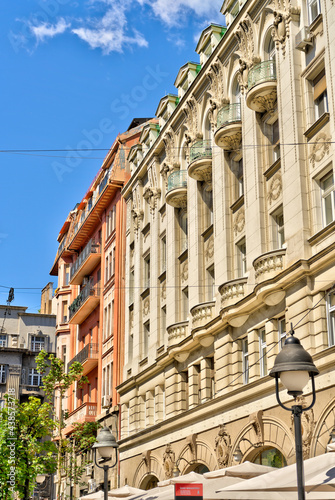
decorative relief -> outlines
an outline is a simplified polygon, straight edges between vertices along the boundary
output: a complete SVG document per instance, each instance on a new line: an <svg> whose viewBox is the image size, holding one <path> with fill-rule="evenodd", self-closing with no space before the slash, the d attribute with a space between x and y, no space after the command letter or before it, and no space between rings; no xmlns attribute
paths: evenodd
<svg viewBox="0 0 335 500"><path fill-rule="evenodd" d="M167 444L163 456L163 468L165 472L165 477L166 479L170 479L173 475L173 470L175 463L175 453L172 449L171 444Z"/></svg>
<svg viewBox="0 0 335 500"><path fill-rule="evenodd" d="M245 211L243 206L237 213L234 218L233 224L233 228L235 235L236 237L237 235L237 234L242 232L245 226Z"/></svg>
<svg viewBox="0 0 335 500"><path fill-rule="evenodd" d="M188 280L188 261L186 261L182 263L180 269L181 281L184 282Z"/></svg>
<svg viewBox="0 0 335 500"><path fill-rule="evenodd" d="M302 412L301 417L302 435L303 457L304 460L310 458L310 453L311 443L314 431L315 426L314 415L313 409ZM308 407L304 397L305 396L298 396L295 404L300 405L304 408ZM292 413L291 420L291 426L290 430L294 436L294 417Z"/></svg>
<svg viewBox="0 0 335 500"><path fill-rule="evenodd" d="M210 69L208 73L208 77L210 81L210 87L212 98L210 101L211 107L211 117L215 126L214 116L213 111L221 106L224 94L223 83L224 79L223 77L222 64L218 58L210 67Z"/></svg>
<svg viewBox="0 0 335 500"><path fill-rule="evenodd" d="M248 73L251 66L256 63L260 62L260 58L255 55L255 49L254 36L251 19L248 14L245 19L239 23L239 28L235 31L235 36L238 42L238 51L241 56L239 60L239 71L237 76L240 87L242 94L247 89L248 83Z"/></svg>
<svg viewBox="0 0 335 500"><path fill-rule="evenodd" d="M272 178L269 182L269 191L267 196L269 205L273 204L271 203L278 199L282 192L282 177L280 172L277 172Z"/></svg>
<svg viewBox="0 0 335 500"><path fill-rule="evenodd" d="M247 278L241 278L240 280L236 280L227 283L220 287L219 289L221 296L221 302L222 306L229 301L237 301L244 297L245 294L244 287L247 281Z"/></svg>
<svg viewBox="0 0 335 500"><path fill-rule="evenodd" d="M278 51L281 45L283 56L285 56L286 48L286 42L290 35L289 25L292 19L294 20L298 20L300 15L300 8L292 6L290 1L282 0L274 0L273 5L274 10L273 13L274 17L273 28L271 33L272 37L275 42Z"/></svg>
<svg viewBox="0 0 335 500"><path fill-rule="evenodd" d="M265 95L258 95L254 97L251 101L250 107L253 109L261 110L266 111L270 113L273 113L276 104L277 98L277 92L276 90L272 90L269 94Z"/></svg>
<svg viewBox="0 0 335 500"><path fill-rule="evenodd" d="M328 155L330 146L331 138L326 135L325 133L322 133L317 136L311 149L312 149L309 158L313 168L315 167L315 162L319 162L323 159L326 154Z"/></svg>
<svg viewBox="0 0 335 500"><path fill-rule="evenodd" d="M197 458L197 434L192 434L186 438L186 444L189 448L193 458L191 459L196 460Z"/></svg>
<svg viewBox="0 0 335 500"><path fill-rule="evenodd" d="M143 198L149 203L152 214L155 210L157 205L157 201L159 198L161 193L161 189L159 188L153 188L149 186L146 186L143 192Z"/></svg>
<svg viewBox="0 0 335 500"><path fill-rule="evenodd" d="M212 234L205 243L205 257L206 261L207 261L213 258L214 254L214 235Z"/></svg>
<svg viewBox="0 0 335 500"><path fill-rule="evenodd" d="M218 463L221 468L225 468L228 464L229 455L231 450L231 437L227 432L225 428L224 424L220 425L218 434L215 439L215 451Z"/></svg>
<svg viewBox="0 0 335 500"><path fill-rule="evenodd" d="M148 472L151 470L150 463L151 465L151 450L148 450L142 453L142 459L145 464L146 467Z"/></svg>
<svg viewBox="0 0 335 500"><path fill-rule="evenodd" d="M139 209L133 208L131 211L133 219L134 227L134 232L137 233L140 227L141 221L143 220L144 214L143 210L141 209Z"/></svg>
<svg viewBox="0 0 335 500"><path fill-rule="evenodd" d="M150 297L146 297L143 302L143 315L146 316L150 313Z"/></svg>
<svg viewBox="0 0 335 500"><path fill-rule="evenodd" d="M186 114L187 126L190 136L192 142L192 138L196 138L197 134L197 105L196 100L193 96L188 99L186 109L184 110Z"/></svg>

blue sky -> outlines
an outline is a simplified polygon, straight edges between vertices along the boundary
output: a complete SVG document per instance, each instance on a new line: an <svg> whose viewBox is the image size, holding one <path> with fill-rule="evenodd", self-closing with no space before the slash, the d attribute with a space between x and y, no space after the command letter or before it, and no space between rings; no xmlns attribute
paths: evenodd
<svg viewBox="0 0 335 500"><path fill-rule="evenodd" d="M83 196L117 134L127 129L133 117L149 117L154 115L160 99L168 92L175 93L174 82L180 67L187 61L199 61L195 51L196 43L201 32L211 22L224 24L224 17L220 14L221 0L32 0L18 0L9 3L2 0L0 4L0 62L2 74L0 88L0 149L18 152L1 152L2 208L0 223L0 303L5 304L8 294L8 287L15 287L15 301L11 304L28 306L28 312L36 312L40 306L40 290L50 281L56 282L56 278L48 276L58 247L57 239L58 233L68 213ZM91 148L103 149L103 151L70 151Z"/></svg>

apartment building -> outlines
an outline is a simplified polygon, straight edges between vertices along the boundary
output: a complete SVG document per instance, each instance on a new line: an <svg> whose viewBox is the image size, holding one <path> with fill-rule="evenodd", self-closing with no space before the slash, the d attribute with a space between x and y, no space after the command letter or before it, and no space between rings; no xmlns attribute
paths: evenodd
<svg viewBox="0 0 335 500"><path fill-rule="evenodd" d="M88 383L81 387L76 386L71 388L62 404L68 415L64 434L70 436L75 422L81 423L97 421L110 427L115 435L118 436L118 395L115 388L121 381L120 375L123 368L123 348L120 335L123 330L125 233L125 203L121 196L121 189L130 177L126 159L129 149L138 142L143 126L147 119L134 119L126 133L118 135L95 178L79 204L72 210L64 223L58 236L59 246L51 274L58 276L58 287L55 293L57 300L57 356L63 359L67 370L75 360L83 365L83 373L88 379ZM88 452L89 465L83 481L86 485L79 485L71 493L78 496L100 487L103 482L103 472L94 466L92 453ZM111 487L117 487L117 471L110 475L109 482ZM69 494L70 486L64 476L62 490L64 495Z"/></svg>
<svg viewBox="0 0 335 500"><path fill-rule="evenodd" d="M203 30L196 48L200 62L186 62L175 79L176 94L163 96L156 111L160 129L145 125L138 144L129 151L131 177L122 191L127 207L126 243L125 348L123 380L118 388L121 406L120 483L148 489L170 476L176 464L181 472L213 470L232 464L235 451L240 450L243 461L282 466L295 461L293 425L290 414L277 406L274 380L267 375L292 324L304 348L310 352L321 374L316 378L316 406L303 414L303 445L305 458L324 453L335 423L334 261L335 257L334 156L334 35L335 8L332 1L226 0L221 9L228 26L211 25ZM301 404L307 404L311 390L309 385ZM282 390L283 403L290 399Z"/></svg>

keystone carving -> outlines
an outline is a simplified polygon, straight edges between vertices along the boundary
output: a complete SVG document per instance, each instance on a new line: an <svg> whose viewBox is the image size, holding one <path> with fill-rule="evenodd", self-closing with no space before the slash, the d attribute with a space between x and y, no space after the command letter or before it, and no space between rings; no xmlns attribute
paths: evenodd
<svg viewBox="0 0 335 500"><path fill-rule="evenodd" d="M254 443L254 447L259 447L263 446L264 442L264 433L263 416L263 412L264 411L260 410L250 415L250 416L249 420L252 425L254 431L256 436L256 440Z"/></svg>

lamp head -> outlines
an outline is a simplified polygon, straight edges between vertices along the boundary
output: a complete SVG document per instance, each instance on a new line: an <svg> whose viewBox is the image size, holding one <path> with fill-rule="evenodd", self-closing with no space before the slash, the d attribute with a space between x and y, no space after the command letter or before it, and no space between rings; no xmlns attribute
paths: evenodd
<svg viewBox="0 0 335 500"><path fill-rule="evenodd" d="M109 428L105 426L101 431L97 437L96 441L92 447L94 450L98 450L99 454L104 458L110 458L114 452L116 457L117 450L119 446L114 436L111 432Z"/></svg>
<svg viewBox="0 0 335 500"><path fill-rule="evenodd" d="M271 376L276 378L280 377L281 381L286 388L289 395L296 397L302 394L304 388L307 384L310 377L318 374L319 372L314 364L311 356L302 346L299 340L293 336L294 332L292 328L291 332L291 336L286 339L283 348L277 356L273 367L269 374Z"/></svg>

